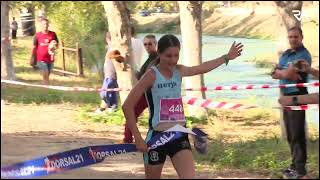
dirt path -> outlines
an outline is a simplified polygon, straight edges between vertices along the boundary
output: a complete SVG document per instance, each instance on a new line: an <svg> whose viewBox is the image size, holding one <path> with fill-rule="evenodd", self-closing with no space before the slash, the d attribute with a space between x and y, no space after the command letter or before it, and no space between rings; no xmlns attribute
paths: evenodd
<svg viewBox="0 0 320 180"><path fill-rule="evenodd" d="M107 126L103 124L77 121L76 118L76 107L61 105L44 105L46 106L30 105L6 104L1 107L1 166L7 165L63 151L91 145L96 145L118 143L122 137L123 127L117 126ZM91 178L95 179L108 178L144 178L144 170L142 158L142 154L138 153L130 153L125 155L117 156L107 159L102 163L74 170L69 171L59 174L48 176L43 178L47 179L54 178ZM260 175L243 172L239 170L233 170L227 169L222 171L216 172L208 168L204 168L197 172L197 178L268 178L268 177ZM167 161L163 170L162 178L177 178L176 173L170 161ZM142 133L146 133L145 129Z"/></svg>

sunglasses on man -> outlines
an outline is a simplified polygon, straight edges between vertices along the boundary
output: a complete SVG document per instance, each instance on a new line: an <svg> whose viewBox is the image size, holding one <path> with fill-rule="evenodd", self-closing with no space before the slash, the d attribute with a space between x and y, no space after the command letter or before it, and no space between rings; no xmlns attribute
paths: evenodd
<svg viewBox="0 0 320 180"><path fill-rule="evenodd" d="M144 43L144 46L152 46L152 43Z"/></svg>

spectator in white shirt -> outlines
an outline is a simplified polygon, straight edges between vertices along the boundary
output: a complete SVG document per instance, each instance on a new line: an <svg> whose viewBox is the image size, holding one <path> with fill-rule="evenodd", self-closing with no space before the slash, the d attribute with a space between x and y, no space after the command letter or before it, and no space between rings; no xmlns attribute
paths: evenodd
<svg viewBox="0 0 320 180"><path fill-rule="evenodd" d="M135 37L136 33L135 34L135 29L132 25L131 28L131 38L132 52L133 70L136 72L138 72L140 68L142 57L143 57L144 49L143 41L142 40Z"/></svg>

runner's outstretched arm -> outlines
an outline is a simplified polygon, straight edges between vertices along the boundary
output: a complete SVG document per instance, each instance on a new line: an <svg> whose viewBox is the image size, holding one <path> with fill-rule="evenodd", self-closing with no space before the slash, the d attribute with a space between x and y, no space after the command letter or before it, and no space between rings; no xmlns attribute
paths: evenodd
<svg viewBox="0 0 320 180"><path fill-rule="evenodd" d="M319 93L311 93L313 94L300 95L296 96L297 98L297 103L300 104L318 104L319 102ZM278 101L282 106L287 106L294 105L293 98L293 96L281 96Z"/></svg>
<svg viewBox="0 0 320 180"><path fill-rule="evenodd" d="M240 43L237 44L234 42L231 47L228 53L228 54L222 56L216 59L208 61L199 65L195 66L189 67L182 65L178 65L178 67L182 76L190 76L207 73L208 72L218 67L224 63L230 60L232 60L240 56L241 54L243 45Z"/></svg>

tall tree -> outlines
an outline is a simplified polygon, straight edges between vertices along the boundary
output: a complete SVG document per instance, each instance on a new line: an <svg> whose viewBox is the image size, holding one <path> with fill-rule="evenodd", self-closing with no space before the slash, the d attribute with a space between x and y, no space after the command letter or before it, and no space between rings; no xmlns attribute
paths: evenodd
<svg viewBox="0 0 320 180"><path fill-rule="evenodd" d="M19 10L21 18L21 28L20 28L23 34L24 35L29 36L33 36L36 32L36 30L35 23L31 21L33 20L30 21L30 19L35 19L35 7L41 5L42 3L38 1L10 1L10 6L11 4L12 8ZM28 19L25 19L26 18Z"/></svg>
<svg viewBox="0 0 320 180"><path fill-rule="evenodd" d="M5 79L9 79L11 80L15 79L15 75L13 63L12 59L11 48L11 44L9 38L9 30L10 32L9 23L9 1L1 1L1 78Z"/></svg>
<svg viewBox="0 0 320 180"><path fill-rule="evenodd" d="M190 66L194 66L198 65L202 63L202 29L201 25L202 1L179 1L180 18L181 24L181 29L183 48L183 53L185 61L185 65ZM196 87L200 88L200 87L204 86L204 82L203 75L199 75L185 78L185 82L186 88L192 88ZM203 108L189 107L189 111L190 115L199 117L205 114L206 111ZM205 93L198 91L188 91L186 94L191 97L200 97L205 98Z"/></svg>
<svg viewBox="0 0 320 180"><path fill-rule="evenodd" d="M47 16L47 12L50 5L53 4L59 3L60 2L46 1L12 1L11 3L12 7L18 9L20 12L23 8L27 8L29 12L33 15L35 14L34 10L38 10L37 14L38 16L41 15L45 17Z"/></svg>
<svg viewBox="0 0 320 180"><path fill-rule="evenodd" d="M296 10L300 11L300 16L298 17L301 17L303 1L274 1L277 6L278 11L281 18L281 24L279 28L278 39L279 44L278 45L278 55L282 54L282 52L288 48L287 31L291 28L296 26L300 27L301 25L301 21L293 15L296 14L292 11Z"/></svg>
<svg viewBox="0 0 320 180"><path fill-rule="evenodd" d="M130 90L137 81L132 68L134 64L131 59L132 59L131 55L132 55L131 39L130 26L131 26L130 21L130 12L127 7L127 3L124 1L102 1L106 14L108 21L109 30L111 37L112 45L112 49L116 49L120 51L122 56L123 54L126 58L126 61L124 62L124 66L116 66L117 75L118 79L118 84L123 88L130 88ZM122 104L129 93L126 91L120 91L120 97Z"/></svg>
<svg viewBox="0 0 320 180"><path fill-rule="evenodd" d="M303 1L274 1L277 6L278 11L280 16L282 20L281 26L279 28L279 32L278 43L279 41L277 53L279 57L288 47L287 31L292 27L299 26L300 28L301 24L301 23L299 19L294 16L294 14L293 10L297 10L300 11L300 17L301 17ZM286 138L286 134L285 127L283 119L283 114L281 109L280 111L280 121L282 136L284 138ZM279 89L279 93L281 94L281 92Z"/></svg>
<svg viewBox="0 0 320 180"><path fill-rule="evenodd" d="M278 10L282 18L284 24L287 30L291 28L292 27L299 26L300 28L301 24L300 20L295 17L294 14L293 10L297 10L301 12L302 12L302 8L303 2L301 1L275 1L276 4L278 8Z"/></svg>

